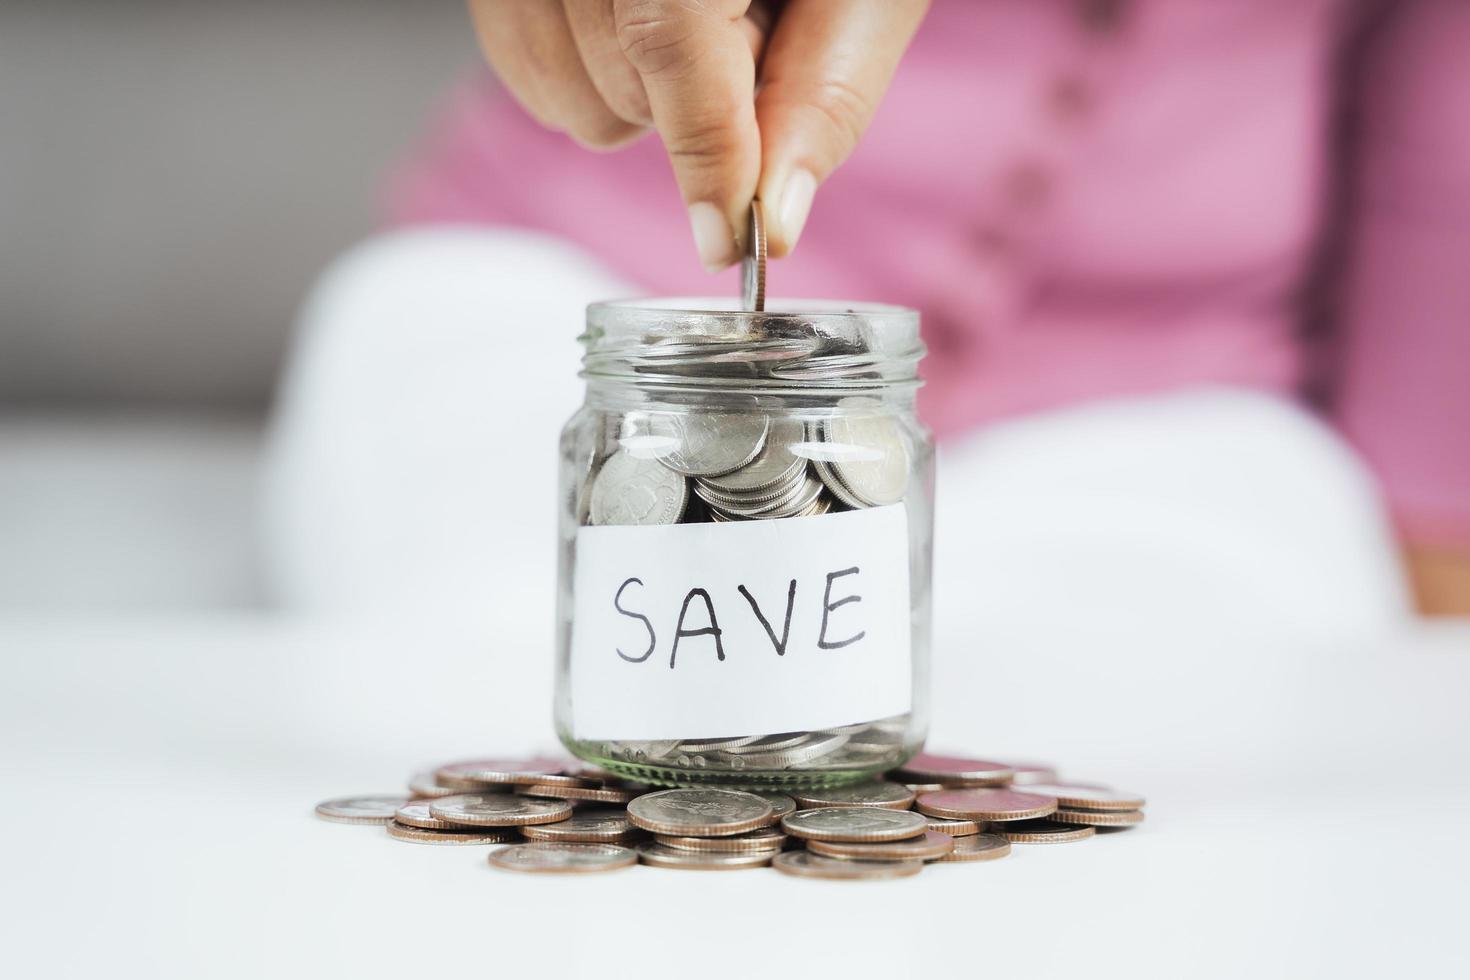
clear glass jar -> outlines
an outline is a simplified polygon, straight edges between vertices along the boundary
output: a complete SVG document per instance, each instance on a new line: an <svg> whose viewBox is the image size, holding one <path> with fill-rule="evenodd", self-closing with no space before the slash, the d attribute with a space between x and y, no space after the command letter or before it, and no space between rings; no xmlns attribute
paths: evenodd
<svg viewBox="0 0 1470 980"><path fill-rule="evenodd" d="M563 430L560 448L560 544L555 722L562 742L578 757L633 779L671 785L711 784L769 788L838 785L896 767L919 749L927 731L933 476L932 438L915 418L916 366L924 352L915 311L884 305L803 302L760 313L737 311L715 299L594 303L588 310L584 363L586 401Z"/></svg>

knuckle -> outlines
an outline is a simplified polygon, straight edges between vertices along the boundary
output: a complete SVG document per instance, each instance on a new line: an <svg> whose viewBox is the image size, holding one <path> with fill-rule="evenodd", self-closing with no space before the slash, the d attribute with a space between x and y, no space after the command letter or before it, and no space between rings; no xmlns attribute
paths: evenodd
<svg viewBox="0 0 1470 980"><path fill-rule="evenodd" d="M827 80L810 93L806 103L823 117L849 147L855 145L865 130L874 108L868 96L854 86L838 80Z"/></svg>
<svg viewBox="0 0 1470 980"><path fill-rule="evenodd" d="M712 122L689 127L676 134L665 134L665 148L669 157L680 170L696 171L722 169L727 165L736 144L729 127L725 123Z"/></svg>
<svg viewBox="0 0 1470 980"><path fill-rule="evenodd" d="M666 74L677 70L688 62L688 47L695 30L688 11L675 4L658 0L618 0L614 6L614 26L616 39L623 54L638 71L646 75Z"/></svg>

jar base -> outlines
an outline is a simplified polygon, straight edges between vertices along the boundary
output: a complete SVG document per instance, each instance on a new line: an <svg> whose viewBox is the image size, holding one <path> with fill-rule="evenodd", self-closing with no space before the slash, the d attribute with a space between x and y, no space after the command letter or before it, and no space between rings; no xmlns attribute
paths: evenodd
<svg viewBox="0 0 1470 980"><path fill-rule="evenodd" d="M735 789L771 790L828 788L860 782L880 775L896 767L897 763L885 763L873 767L833 770L704 771L617 760L589 752L579 752L574 744L569 749L580 758L625 779L665 787L719 787Z"/></svg>

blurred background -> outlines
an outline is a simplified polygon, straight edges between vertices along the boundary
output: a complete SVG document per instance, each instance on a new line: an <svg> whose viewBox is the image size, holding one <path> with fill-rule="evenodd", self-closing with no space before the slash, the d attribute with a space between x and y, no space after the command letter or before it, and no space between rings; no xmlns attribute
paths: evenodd
<svg viewBox="0 0 1470 980"><path fill-rule="evenodd" d="M564 925L599 921L628 895L589 886L512 902L455 860L312 822L310 804L337 793L396 792L409 773L454 757L549 749L556 431L578 395L575 337L584 301L689 280L733 296L734 278L701 279L672 182L637 178L663 163L652 140L596 164L649 191L662 223L638 224L646 201L597 182L564 141L496 108L460 1L0 0L0 667L0 825L18 846L0 912L39 963L101 973L261 976L285 963L331 975L433 968L448 951L422 937L483 930L492 915L513 932L555 929L543 946L608 968L606 934ZM1096 391L951 434L942 451L935 572L933 748L1057 763L1065 776L1114 782L1150 796L1150 824L1076 860L1026 853L1004 886L928 904L937 936L971 937L977 919L1016 941L985 953L1000 966L1141 964L1139 975L1306 975L1446 967L1469 856L1456 814L1470 806L1470 622L1413 617L1391 518L1365 461L1288 400L1205 385L1179 396ZM1112 117L1124 138L1089 148L1086 206L1067 214L1090 248L1038 248L1062 273L1036 290L1046 302L1110 303L1125 333L1138 304L1167 321L1194 296L1279 320L1283 254L1300 254L1311 182L1273 156L1213 142L1215 127L1317 163L1292 84L1327 76L1329 19L1372 2L1144 3L1178 58ZM1011 28L967 39L935 20L927 58L899 80L912 93L965 67L1000 65L998 124L927 144L912 135L925 113L898 110L819 197L811 228L919 281L931 345L951 344L949 365L998 336L986 317L1008 304L1006 236L960 228L932 252L903 198L873 219L913 235L888 249L843 221L876 197L861 175L906 158L936 222L967 210L1028 214L1041 182L1001 144L1015 128L1054 134L1090 104L1054 63L1026 64L1032 32L1068 39L1105 75L1125 3L995 0ZM443 97L477 75L468 107L516 133L524 184L490 180L500 197L536 203L547 227L603 229L606 260L646 258L650 274L606 270L553 238L485 233L497 217L462 208L468 227L375 238L404 200L386 192L442 126ZM641 893L691 943L709 934L707 882L696 876ZM771 280L874 284L878 298L913 303L860 264L825 261L816 239ZM864 906L798 900L817 926L770 937L772 960L872 916ZM1442 347L1418 349L1419 368L1462 390L1464 322ZM1421 51L1467 27L1463 4L1419 2ZM1022 351L1019 384L946 379L950 393L1026 397L1041 353ZM770 899L748 891L720 936L769 934ZM1435 229L1470 228L1469 193L1450 192L1400 214L1459 217ZM895 977L921 962L925 944L853 944L846 954L891 959ZM1135 252L1141 221L1108 182L1125 182L1170 234ZM1463 283L1464 252L1437 246L1440 267L1391 270L1419 295L1419 272ZM1470 170L1470 139L1427 155L1453 190ZM1136 151L1171 123L1187 132L1178 159ZM1085 879L1086 914L1035 916ZM1201 114L1167 73L1178 69L1218 99ZM1227 223L1223 265L1188 266ZM1143 330L1124 357L1153 364L1157 334ZM946 179L995 197L952 208ZM300 574L292 605L281 604L280 555ZM1447 55L1429 80L1470 95ZM37 818L35 802L54 793L83 804ZM477 426L508 420L522 432L512 447ZM470 144L494 164L501 146L469 124ZM295 487L287 522L267 520L283 486ZM1205 376L1234 349L1198 348ZM454 902L384 902L448 888ZM1183 288L1150 277L1179 259ZM972 280L1002 297L966 307ZM971 180L969 152L1003 177ZM439 155L493 169L456 143ZM558 208L570 189L602 203ZM1215 193L1223 172L1244 204Z"/></svg>
<svg viewBox="0 0 1470 980"><path fill-rule="evenodd" d="M313 281L334 257L382 223L382 183L428 125L431 102L480 64L463 5L456 2L191 3L180 0L0 1L0 407L0 609L249 607L260 604L257 481L262 429L298 310Z"/></svg>

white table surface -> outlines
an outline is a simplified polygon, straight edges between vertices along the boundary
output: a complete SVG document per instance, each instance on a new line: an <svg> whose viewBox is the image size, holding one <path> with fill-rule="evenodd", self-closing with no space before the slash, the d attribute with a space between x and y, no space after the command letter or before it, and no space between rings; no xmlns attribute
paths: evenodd
<svg viewBox="0 0 1470 980"><path fill-rule="evenodd" d="M575 879L513 875L488 868L483 847L425 847L389 840L380 828L331 825L311 816L314 802L333 795L395 790L411 769L441 760L548 746L549 676L544 635L500 636L493 648L420 623L333 625L242 614L72 620L0 618L0 757L5 849L0 915L9 976L405 976L446 969L477 976L935 976L1224 976L1468 976L1465 883L1470 872L1470 628L1455 625L1332 649L1285 649L1218 624L1179 624L1180 643L1137 643L1126 623L1076 625L1076 643L1035 648L1022 624L938 643L932 746L1055 761L1072 778L1101 778L1148 794L1149 821L1137 830L1064 846L1018 846L994 864L933 866L915 879L865 885L795 880L771 872L693 873L643 868Z"/></svg>

